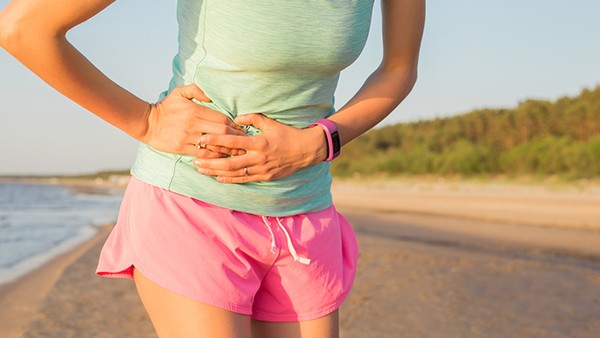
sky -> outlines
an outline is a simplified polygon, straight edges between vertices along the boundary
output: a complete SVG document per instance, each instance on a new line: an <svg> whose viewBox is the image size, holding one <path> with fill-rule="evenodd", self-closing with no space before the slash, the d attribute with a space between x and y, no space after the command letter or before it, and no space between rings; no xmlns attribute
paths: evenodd
<svg viewBox="0 0 600 338"><path fill-rule="evenodd" d="M527 98L553 100L566 95L575 95L583 89L600 85L600 19L600 1L594 0L451 0L429 0L419 68L419 78L411 94L381 125L451 116L484 107L513 107ZM51 174L72 174L129 168L135 157L137 142L62 96L40 80L6 52L0 49L0 175ZM147 101L155 101L159 93L166 89L171 75L171 61L176 51L177 28L175 18L175 1L120 0L116 2L100 14L69 32L68 39L110 78ZM342 73L336 95L336 108L341 107L359 88L381 60L381 13L378 0L375 5L369 39L359 59ZM0 9L10 1L0 0Z"/></svg>

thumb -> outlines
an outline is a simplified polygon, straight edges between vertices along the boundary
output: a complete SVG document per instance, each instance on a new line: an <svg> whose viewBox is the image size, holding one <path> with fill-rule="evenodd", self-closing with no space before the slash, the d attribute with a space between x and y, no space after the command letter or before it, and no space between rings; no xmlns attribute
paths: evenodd
<svg viewBox="0 0 600 338"><path fill-rule="evenodd" d="M184 97L190 100L195 99L199 101L207 102L211 102L212 100L205 94L203 90L198 87L195 83L190 84L185 86L179 87L179 93Z"/></svg>
<svg viewBox="0 0 600 338"><path fill-rule="evenodd" d="M243 125L251 125L259 129L259 130L263 130L267 128L273 121L267 117L262 114L256 113L251 114L247 114L238 116L234 119L236 123Z"/></svg>

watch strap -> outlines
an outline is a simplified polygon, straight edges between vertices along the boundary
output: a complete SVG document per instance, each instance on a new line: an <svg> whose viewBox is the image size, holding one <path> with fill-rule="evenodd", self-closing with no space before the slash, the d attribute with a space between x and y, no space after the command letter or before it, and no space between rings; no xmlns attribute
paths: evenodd
<svg viewBox="0 0 600 338"><path fill-rule="evenodd" d="M310 126L318 126L322 128L325 134L327 147L327 157L325 160L326 162L330 162L340 154L341 150L341 145L338 132L337 127L333 121L324 118L317 121Z"/></svg>

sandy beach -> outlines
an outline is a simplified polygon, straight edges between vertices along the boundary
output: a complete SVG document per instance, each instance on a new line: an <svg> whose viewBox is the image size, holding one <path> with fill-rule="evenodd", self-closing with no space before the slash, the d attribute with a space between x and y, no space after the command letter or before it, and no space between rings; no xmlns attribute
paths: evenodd
<svg viewBox="0 0 600 338"><path fill-rule="evenodd" d="M334 184L334 199L338 208L354 225L361 251L357 279L352 293L342 308L341 337L595 337L600 328L600 186L558 186L543 184L484 183L390 180L369 182L339 181ZM0 330L2 337L156 337L130 281L101 279L93 274L100 248L110 228L105 226L96 237L11 284L0 287Z"/></svg>

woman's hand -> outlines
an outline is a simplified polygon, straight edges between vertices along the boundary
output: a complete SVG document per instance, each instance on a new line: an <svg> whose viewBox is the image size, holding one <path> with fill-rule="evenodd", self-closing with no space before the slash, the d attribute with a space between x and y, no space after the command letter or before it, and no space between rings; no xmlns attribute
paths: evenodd
<svg viewBox="0 0 600 338"><path fill-rule="evenodd" d="M250 114L237 117L234 121L243 125L252 125L261 130L261 134L254 136L246 136L228 135L208 133L200 138L200 142L204 143L211 147L223 147L227 149L245 149L245 154L228 158L210 159L197 159L193 162L198 168L198 172L205 175L216 176L218 181L222 183L240 183L275 180L289 175L304 167L321 162L326 158L326 143L323 130L319 127L303 129L295 128L272 120L261 114Z"/></svg>
<svg viewBox="0 0 600 338"><path fill-rule="evenodd" d="M198 139L204 134L235 135L241 137L247 137L243 129L226 116L218 112L193 102L192 99L205 102L211 101L199 87L194 84L175 88L161 101L151 106L146 116L147 125L146 132L140 139L145 143L158 150L174 153L190 155L202 158L214 158L231 156L243 154L244 150L213 145L208 145Z"/></svg>

